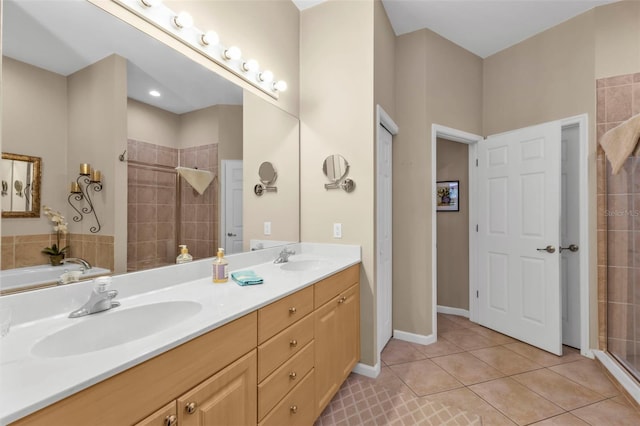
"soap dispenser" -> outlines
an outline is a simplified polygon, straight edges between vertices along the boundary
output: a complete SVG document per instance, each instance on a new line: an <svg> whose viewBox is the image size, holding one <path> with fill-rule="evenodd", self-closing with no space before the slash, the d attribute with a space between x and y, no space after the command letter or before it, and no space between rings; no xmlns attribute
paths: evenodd
<svg viewBox="0 0 640 426"><path fill-rule="evenodd" d="M179 247L181 248L180 253L177 257L176 259L176 263L178 264L190 262L194 259L193 258L191 254L189 254L188 250L186 245L180 245Z"/></svg>
<svg viewBox="0 0 640 426"><path fill-rule="evenodd" d="M224 248L218 248L217 256L213 263L213 283L223 283L228 281L228 263L226 259L224 259Z"/></svg>

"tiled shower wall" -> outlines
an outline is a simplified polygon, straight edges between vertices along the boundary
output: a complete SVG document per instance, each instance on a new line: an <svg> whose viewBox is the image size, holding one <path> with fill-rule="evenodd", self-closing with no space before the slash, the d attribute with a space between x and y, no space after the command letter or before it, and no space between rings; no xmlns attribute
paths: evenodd
<svg viewBox="0 0 640 426"><path fill-rule="evenodd" d="M597 164L598 244L598 280L599 348L607 350L637 376L640 369L640 152L639 148L628 158L622 170L614 176L601 148L598 146ZM596 119L598 143L604 133L634 115L640 113L640 73L597 80L597 115Z"/></svg>
<svg viewBox="0 0 640 426"><path fill-rule="evenodd" d="M214 238L217 220L217 193L214 183L201 195L191 188L184 180L180 179L181 191L180 216L176 210L176 199L177 195L176 172L172 169L177 166L196 167L217 173L217 145L214 144L180 150L135 140L128 140L128 158L139 162L168 166L167 169L145 167L131 163L128 167L128 262L127 267L129 271L141 270L175 263L179 244L187 244L190 252L196 259L213 256L216 242ZM182 239L176 242L177 225ZM176 223L179 215L180 225Z"/></svg>

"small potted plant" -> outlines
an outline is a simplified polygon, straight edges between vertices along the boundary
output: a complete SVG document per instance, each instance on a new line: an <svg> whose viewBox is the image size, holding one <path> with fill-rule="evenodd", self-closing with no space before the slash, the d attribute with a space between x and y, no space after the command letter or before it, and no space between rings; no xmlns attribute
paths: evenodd
<svg viewBox="0 0 640 426"><path fill-rule="evenodd" d="M70 247L66 246L61 249L60 239L61 241L61 234L67 233L68 229L67 227L68 223L66 222L64 217L61 213L54 210L47 206L43 206L44 213L54 224L53 229L56 233L56 242L51 247L47 247L42 250L42 253L49 255L51 265L55 266L60 265L65 255L65 251Z"/></svg>

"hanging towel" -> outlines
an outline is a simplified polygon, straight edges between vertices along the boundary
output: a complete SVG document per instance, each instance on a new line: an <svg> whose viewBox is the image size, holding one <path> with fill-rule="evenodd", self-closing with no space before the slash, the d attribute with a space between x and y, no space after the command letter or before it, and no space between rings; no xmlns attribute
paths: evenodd
<svg viewBox="0 0 640 426"><path fill-rule="evenodd" d="M176 167L177 172L200 194L202 195L208 187L212 181L214 177L213 173L209 171L190 168L184 167Z"/></svg>
<svg viewBox="0 0 640 426"><path fill-rule="evenodd" d="M626 160L633 152L640 138L640 114L637 114L621 124L605 133L602 137L600 143L605 153L611 164L613 176L618 173Z"/></svg>
<svg viewBox="0 0 640 426"><path fill-rule="evenodd" d="M242 286L250 285L263 284L263 278L255 274L255 272L251 270L245 270L243 271L239 271L231 273L232 279Z"/></svg>

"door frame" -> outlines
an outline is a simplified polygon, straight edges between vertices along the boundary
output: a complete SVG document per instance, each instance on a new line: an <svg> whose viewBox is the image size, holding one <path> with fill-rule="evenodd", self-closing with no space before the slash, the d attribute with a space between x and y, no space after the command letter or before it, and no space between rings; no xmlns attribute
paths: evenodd
<svg viewBox="0 0 640 426"><path fill-rule="evenodd" d="M380 147L380 142L379 127L382 126L392 135L392 145L394 136L398 134L399 128L393 120L379 104L376 107L376 213L375 217L376 229L375 249L376 257L376 265L375 269L376 283L376 312L376 345L378 352L378 358L383 348L378 341L380 336L380 330L382 327L382 318L380 314L383 302L391 303L391 313L393 312L392 307L392 301L383 301L377 290L380 282L379 271L379 265L380 261L379 256L378 237L379 231L379 209L382 207L378 204L379 190L377 183L378 181L378 158L377 154ZM387 207L392 209L392 204L387 202ZM393 324L393 313L391 319ZM391 222L391 230L393 224ZM393 326L392 328L392 336L393 334Z"/></svg>
<svg viewBox="0 0 640 426"><path fill-rule="evenodd" d="M476 174L475 160L477 156L477 148L474 144L485 138L441 125L432 124L431 164L432 176L432 266L432 312L433 336L437 336L437 233L435 188L436 184L436 167L437 163L436 148L438 137L470 145L469 158L469 179L470 183L469 212L469 319L475 323L478 319L478 299L473 297L478 289L475 274L477 267L477 236L474 228L477 223L476 199L477 193L475 182ZM581 328L580 333L581 355L591 358L595 355L590 348L590 283L591 275L589 259L592 251L589 242L590 199L589 194L590 181L588 172L589 162L589 147L588 114L585 113L559 120L561 127L579 125L579 207L580 233L579 241L580 271L580 308Z"/></svg>
<svg viewBox="0 0 640 426"><path fill-rule="evenodd" d="M471 296L476 294L477 288L476 274L477 264L477 236L474 228L477 223L477 178L476 173L477 143L485 138L481 136L437 124L433 124L431 133L432 137L431 150L431 184L432 239L431 243L432 253L431 263L432 277L432 336L437 337L437 203L436 194L437 146L437 137L468 145L469 153L468 157L469 187L468 192L469 226L468 230L469 234L469 319L477 323L478 299Z"/></svg>

